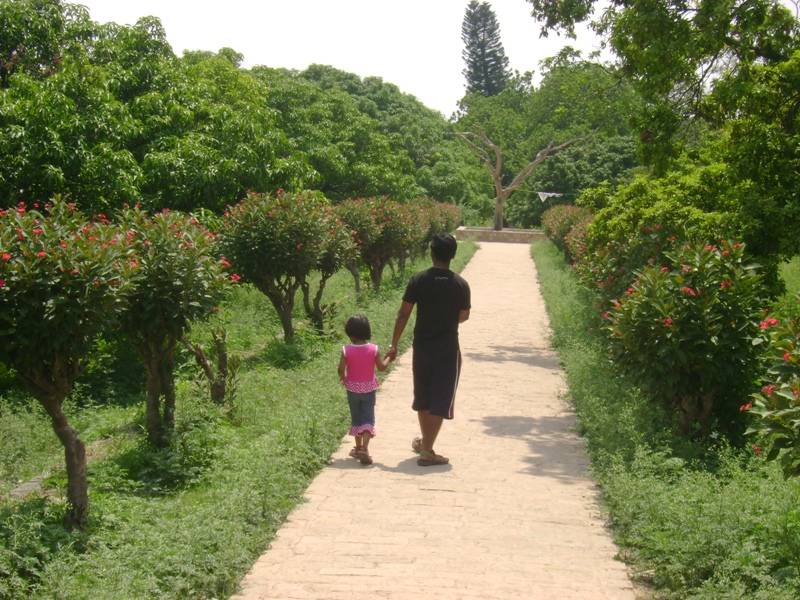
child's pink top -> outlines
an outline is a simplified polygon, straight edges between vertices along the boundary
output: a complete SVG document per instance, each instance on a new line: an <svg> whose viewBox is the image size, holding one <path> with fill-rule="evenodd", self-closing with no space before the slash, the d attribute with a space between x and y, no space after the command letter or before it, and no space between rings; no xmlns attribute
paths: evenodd
<svg viewBox="0 0 800 600"><path fill-rule="evenodd" d="M366 344L362 345L343 345L343 351L347 362L344 383L345 388L349 391L360 393L366 393L376 390L380 385L375 373L375 363L378 346L374 344Z"/></svg>

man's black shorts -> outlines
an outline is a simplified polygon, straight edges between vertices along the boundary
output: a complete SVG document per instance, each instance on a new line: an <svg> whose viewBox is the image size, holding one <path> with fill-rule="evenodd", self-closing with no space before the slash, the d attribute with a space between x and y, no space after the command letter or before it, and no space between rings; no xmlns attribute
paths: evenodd
<svg viewBox="0 0 800 600"><path fill-rule="evenodd" d="M413 361L414 399L412 407L415 411L429 410L432 415L440 416L446 419L452 419L454 415L454 404L461 367L461 356L458 341L449 339L438 339L415 343L413 349Z"/></svg>

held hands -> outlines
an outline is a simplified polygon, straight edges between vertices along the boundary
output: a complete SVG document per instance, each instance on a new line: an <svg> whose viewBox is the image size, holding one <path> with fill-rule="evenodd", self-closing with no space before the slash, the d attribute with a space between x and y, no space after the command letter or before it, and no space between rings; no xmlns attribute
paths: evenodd
<svg viewBox="0 0 800 600"><path fill-rule="evenodd" d="M390 345L387 350L384 356L384 360L388 363L388 362L392 362L396 359L397 355L397 348Z"/></svg>

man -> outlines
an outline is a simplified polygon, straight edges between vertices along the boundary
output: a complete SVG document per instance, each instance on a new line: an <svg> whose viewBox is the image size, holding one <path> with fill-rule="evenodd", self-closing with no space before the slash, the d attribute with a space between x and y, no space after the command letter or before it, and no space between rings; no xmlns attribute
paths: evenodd
<svg viewBox="0 0 800 600"><path fill-rule="evenodd" d="M444 419L452 419L454 415L454 403L461 365L461 356L458 337L458 326L469 318L471 306L469 285L463 278L450 270L449 265L457 250L457 241L449 233L438 233L431 239L430 248L433 266L412 276L408 283L395 324L392 341L386 356L395 359L399 342L415 304L417 312L413 341L413 357L414 399L412 407L418 414L421 436L413 440L412 449L420 454L418 466L446 465L450 459L435 453L434 445Z"/></svg>

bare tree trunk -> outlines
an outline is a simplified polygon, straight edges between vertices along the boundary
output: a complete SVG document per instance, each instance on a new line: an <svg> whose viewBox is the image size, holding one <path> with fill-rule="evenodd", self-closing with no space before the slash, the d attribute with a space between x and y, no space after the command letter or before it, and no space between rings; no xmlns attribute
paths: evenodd
<svg viewBox="0 0 800 600"><path fill-rule="evenodd" d="M386 263L383 263L375 265L370 265L370 276L373 286L373 290L377 293L379 292L382 280L383 273Z"/></svg>
<svg viewBox="0 0 800 600"><path fill-rule="evenodd" d="M225 399L228 375L228 357L226 339L226 330L222 329L218 331L212 328L211 331L217 359L217 369L216 374L209 361L201 344L192 345L184 336L179 340L194 356L197 363L209 381L211 401L217 404L223 404Z"/></svg>
<svg viewBox="0 0 800 600"><path fill-rule="evenodd" d="M362 293L360 281L360 275L357 260L352 260L347 263L346 267L350 272L354 278L355 286L355 291L358 297Z"/></svg>
<svg viewBox="0 0 800 600"><path fill-rule="evenodd" d="M590 138L575 138L557 146L550 144L538 153L534 160L529 163L517 174L508 186L503 186L503 159L501 150L488 137L481 127L476 127L475 132L458 132L454 134L466 143L473 154L482 161L491 173L496 194L493 227L494 231L501 231L503 227L503 213L504 203L513 192L526 180L531 176L539 164L555 153L574 143L586 140Z"/></svg>
<svg viewBox="0 0 800 600"><path fill-rule="evenodd" d="M39 365L30 371L17 366L17 372L29 393L41 403L50 418L53 429L64 447L67 478L67 500L68 508L65 517L65 523L68 529L83 529L88 517L88 495L87 466L85 444L70 425L62 409L64 399L71 393L74 382L81 370L80 364L72 362L65 363L56 358L49 369L46 365Z"/></svg>
<svg viewBox="0 0 800 600"><path fill-rule="evenodd" d="M66 515L66 524L69 529L83 529L88 517L88 495L87 464L85 444L78 436L74 429L70 426L66 417L61 409L61 402L58 402L54 410L50 415L54 431L63 444L65 451L65 460L67 475L67 497L68 509Z"/></svg>
<svg viewBox="0 0 800 600"><path fill-rule="evenodd" d="M162 393L162 385L160 363L158 356L150 355L146 357L143 356L147 373L146 392L146 429L150 443L158 447L163 447L167 444L166 433L161 415L160 405L160 401Z"/></svg>
<svg viewBox="0 0 800 600"><path fill-rule="evenodd" d="M278 284L271 280L253 282L259 290L266 295L277 312L284 334L284 340L288 343L294 343L293 311L296 293L301 284L300 281L292 280L288 280Z"/></svg>

